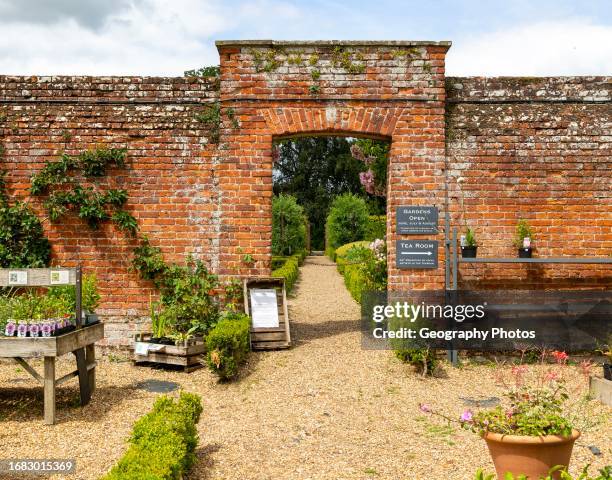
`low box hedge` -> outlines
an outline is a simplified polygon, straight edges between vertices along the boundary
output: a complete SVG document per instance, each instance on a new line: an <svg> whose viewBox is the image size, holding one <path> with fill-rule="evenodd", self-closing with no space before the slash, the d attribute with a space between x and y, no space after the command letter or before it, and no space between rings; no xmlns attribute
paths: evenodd
<svg viewBox="0 0 612 480"><path fill-rule="evenodd" d="M292 290L299 275L299 266L302 264L307 252L304 251L286 258L284 264L272 271L272 276L278 278L285 278L285 287L287 294Z"/></svg>
<svg viewBox="0 0 612 480"><path fill-rule="evenodd" d="M233 313L220 320L215 327L211 330L206 338L207 354L206 358L209 368L223 380L234 378L238 374L240 365L244 363L250 350L250 343L249 339L250 331L250 317L245 314L237 313Z"/></svg>
<svg viewBox="0 0 612 480"><path fill-rule="evenodd" d="M125 454L106 476L102 480L180 480L191 467L195 460L195 450L198 440L196 426L202 411L201 398L196 394L182 393L177 401L167 396L159 397L155 403L151 412L143 416L135 423L129 440L130 446Z"/></svg>
<svg viewBox="0 0 612 480"><path fill-rule="evenodd" d="M370 242L366 241L358 241L346 244L338 248L335 252L335 259L337 266L339 272L343 275L345 284L352 297L359 303L361 303L361 296L365 286L365 278L359 263L351 263L346 257L349 251L354 247L361 248L368 248Z"/></svg>

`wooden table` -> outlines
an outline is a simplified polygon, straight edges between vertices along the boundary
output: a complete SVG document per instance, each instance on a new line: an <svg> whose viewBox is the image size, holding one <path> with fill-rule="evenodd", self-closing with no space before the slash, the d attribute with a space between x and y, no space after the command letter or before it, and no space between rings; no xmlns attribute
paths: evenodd
<svg viewBox="0 0 612 480"><path fill-rule="evenodd" d="M0 337L0 358L12 358L18 363L44 387L44 423L50 425L55 423L55 412L56 408L55 393L56 386L78 376L79 381L81 405L87 405L95 388L95 342L104 338L104 327L102 323L86 326L57 337L35 338ZM75 353L77 370L56 379L56 359L68 353ZM44 357L44 372L42 376L24 360L37 357Z"/></svg>

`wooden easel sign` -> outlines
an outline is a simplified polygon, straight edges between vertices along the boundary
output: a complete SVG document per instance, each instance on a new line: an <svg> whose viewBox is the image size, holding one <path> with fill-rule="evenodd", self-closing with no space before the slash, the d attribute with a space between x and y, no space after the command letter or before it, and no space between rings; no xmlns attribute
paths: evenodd
<svg viewBox="0 0 612 480"><path fill-rule="evenodd" d="M251 317L251 349L256 350L267 350L287 348L291 346L290 326L288 312L284 279L271 277L259 277L244 280L244 293L245 313Z"/></svg>

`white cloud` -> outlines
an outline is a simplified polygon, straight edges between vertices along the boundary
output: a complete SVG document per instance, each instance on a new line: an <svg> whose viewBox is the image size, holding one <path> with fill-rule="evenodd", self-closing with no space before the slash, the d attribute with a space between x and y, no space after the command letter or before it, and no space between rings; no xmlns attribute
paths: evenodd
<svg viewBox="0 0 612 480"><path fill-rule="evenodd" d="M490 33L476 34L460 39L455 40L447 56L446 70L448 76L548 76L571 75L612 75L612 26L597 25L585 20L577 19L551 22L540 22L510 28Z"/></svg>
<svg viewBox="0 0 612 480"><path fill-rule="evenodd" d="M67 17L45 24L18 21L8 22L1 26L0 47L0 73L5 74L32 74L153 75L182 75L183 70L219 62L213 38L225 30L235 26L235 20L213 0L148 0L131 6L108 16L102 28L91 29L75 19Z"/></svg>
<svg viewBox="0 0 612 480"><path fill-rule="evenodd" d="M301 39L392 38L403 39L410 30L404 21L387 22L370 19L366 10L330 2L301 3L291 0L109 0L102 9L99 0L58 0L58 10L40 9L36 12L27 12L50 0L0 0L0 74L31 75L74 74L107 75L181 75L184 70L218 63L218 54L214 44L214 39L258 38ZM456 36L447 58L447 74L452 75L579 75L612 73L612 26L601 26L582 19L541 22L484 33ZM430 36L446 39L446 33L442 31Z"/></svg>

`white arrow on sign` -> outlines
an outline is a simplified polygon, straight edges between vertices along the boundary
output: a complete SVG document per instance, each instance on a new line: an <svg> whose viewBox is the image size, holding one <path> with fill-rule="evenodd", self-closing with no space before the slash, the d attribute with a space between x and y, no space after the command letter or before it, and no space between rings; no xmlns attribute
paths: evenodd
<svg viewBox="0 0 612 480"><path fill-rule="evenodd" d="M428 252L401 252L402 255L426 255L431 256L432 254L432 252L430 251Z"/></svg>

